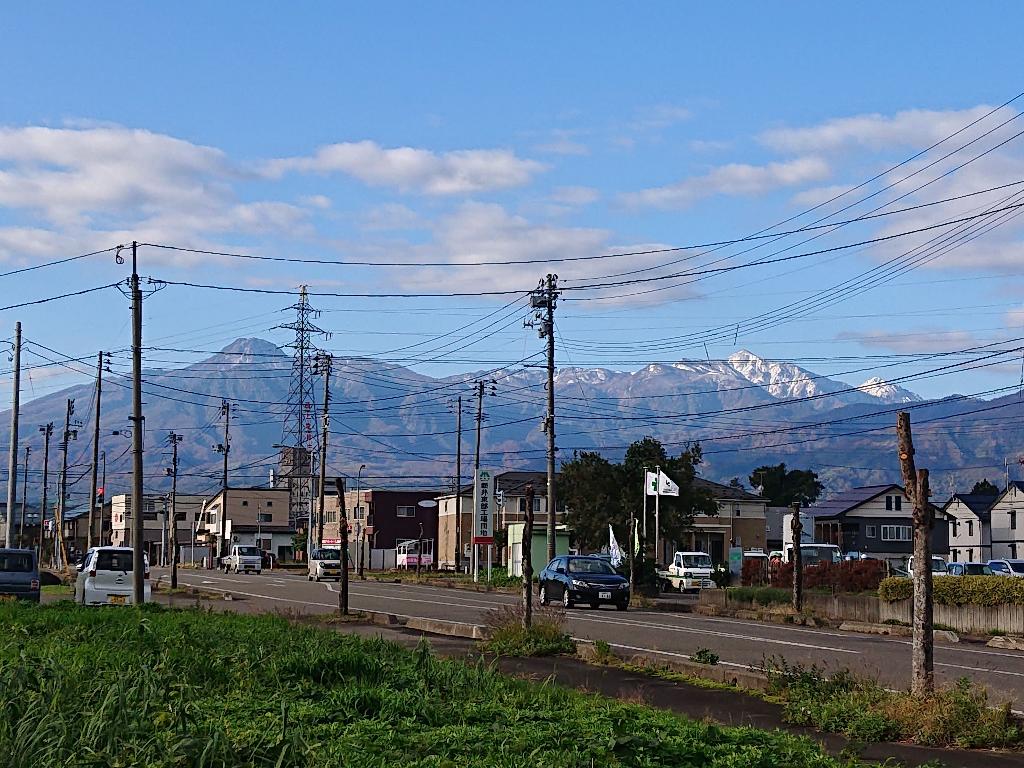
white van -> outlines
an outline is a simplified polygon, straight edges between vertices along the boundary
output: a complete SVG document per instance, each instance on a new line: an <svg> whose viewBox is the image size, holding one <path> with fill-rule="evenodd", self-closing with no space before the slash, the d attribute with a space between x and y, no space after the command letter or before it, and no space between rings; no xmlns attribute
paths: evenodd
<svg viewBox="0 0 1024 768"><path fill-rule="evenodd" d="M90 549L80 565L75 585L75 601L82 605L122 605L132 603L134 599L133 576L133 548L107 546ZM144 602L151 602L151 587L149 581L149 564L144 555L145 572L144 577Z"/></svg>
<svg viewBox="0 0 1024 768"><path fill-rule="evenodd" d="M938 576L943 576L948 575L947 563L942 557L933 555L931 559L932 565L931 569L933 577ZM912 578L914 574L914 557L912 555L908 560L907 569Z"/></svg>

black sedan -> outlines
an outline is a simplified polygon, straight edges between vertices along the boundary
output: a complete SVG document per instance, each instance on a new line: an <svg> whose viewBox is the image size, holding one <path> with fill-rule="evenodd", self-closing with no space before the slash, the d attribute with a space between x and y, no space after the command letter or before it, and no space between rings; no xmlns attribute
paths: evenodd
<svg viewBox="0 0 1024 768"><path fill-rule="evenodd" d="M596 557L564 555L552 560L539 574L540 604L545 605L559 600L565 608L570 608L579 603L586 603L596 608L603 604L613 604L618 610L627 611L630 598L628 581L614 570L607 559Z"/></svg>

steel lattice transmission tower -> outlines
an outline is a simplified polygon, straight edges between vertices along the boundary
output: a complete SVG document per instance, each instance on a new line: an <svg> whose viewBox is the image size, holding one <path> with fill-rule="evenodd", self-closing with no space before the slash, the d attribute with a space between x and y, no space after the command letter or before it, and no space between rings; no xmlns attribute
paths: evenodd
<svg viewBox="0 0 1024 768"><path fill-rule="evenodd" d="M314 359L316 352L312 342L314 336L328 336L326 332L312 322L321 314L309 304L307 285L300 286L299 301L287 309L295 311L295 321L276 327L294 331L294 342L283 347L293 350L292 373L283 426L279 470L279 484L290 489L289 521L293 525L308 525L313 494L313 457L317 443L317 422L314 395Z"/></svg>

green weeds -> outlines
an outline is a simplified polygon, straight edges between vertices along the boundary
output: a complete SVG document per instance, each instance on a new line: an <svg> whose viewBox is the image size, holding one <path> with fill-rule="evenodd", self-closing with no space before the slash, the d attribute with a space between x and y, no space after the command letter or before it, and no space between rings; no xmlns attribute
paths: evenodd
<svg viewBox="0 0 1024 768"><path fill-rule="evenodd" d="M500 655L511 656L542 656L576 652L576 644L564 630L565 613L553 608L534 608L530 630L523 627L524 608L519 604L503 606L492 610L486 615L487 639L483 645L484 650Z"/></svg>

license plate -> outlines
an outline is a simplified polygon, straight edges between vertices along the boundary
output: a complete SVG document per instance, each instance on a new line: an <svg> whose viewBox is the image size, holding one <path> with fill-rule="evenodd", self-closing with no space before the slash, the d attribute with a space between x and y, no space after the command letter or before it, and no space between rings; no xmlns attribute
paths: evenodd
<svg viewBox="0 0 1024 768"><path fill-rule="evenodd" d="M611 599L611 592L607 591L603 592L599 592L598 595L599 599Z"/></svg>
<svg viewBox="0 0 1024 768"><path fill-rule="evenodd" d="M109 598L109 603L114 604L120 605L126 603L126 597L122 595L110 595Z"/></svg>

